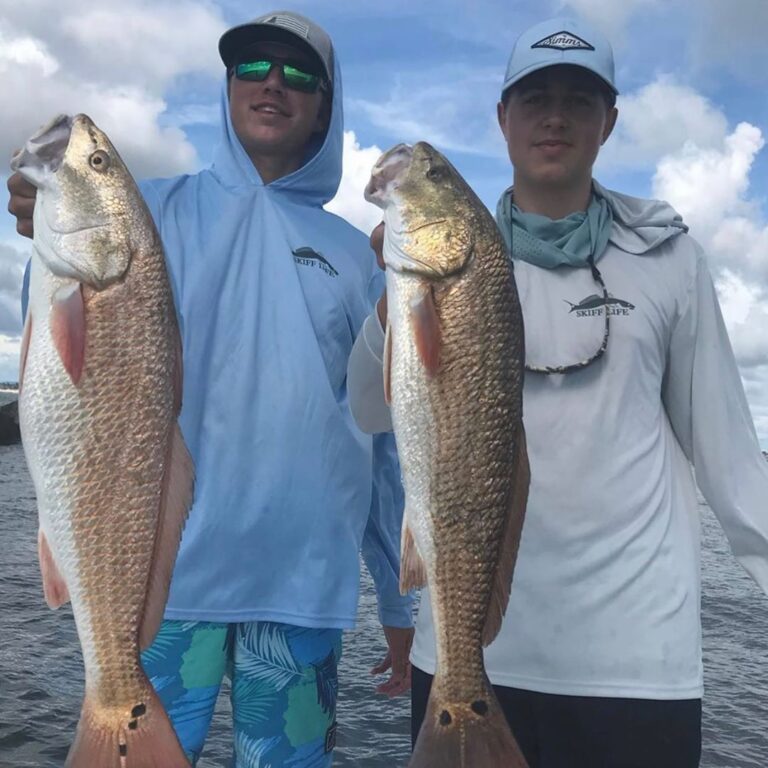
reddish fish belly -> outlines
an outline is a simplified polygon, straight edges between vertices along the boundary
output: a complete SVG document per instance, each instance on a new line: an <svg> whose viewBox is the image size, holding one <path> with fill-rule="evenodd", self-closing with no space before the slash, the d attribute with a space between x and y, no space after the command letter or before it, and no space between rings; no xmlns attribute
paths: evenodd
<svg viewBox="0 0 768 768"><path fill-rule="evenodd" d="M497 634L506 605L527 500L528 466L522 420L523 327L505 251L491 222L487 250L482 236L474 238L476 259L442 285L438 279L418 279L412 272L387 269L390 332L386 350L385 392L389 392L406 496L406 509L400 584L405 589L429 582L437 645L437 666L424 721L408 768L523 768L527 765L513 737L485 673L482 650ZM429 261L423 250L416 255L421 262ZM399 245L406 252L408 241Z"/></svg>
<svg viewBox="0 0 768 768"><path fill-rule="evenodd" d="M41 522L41 560L46 596L53 608L71 597L86 671L86 696L76 737L66 766L72 768L188 766L166 714L139 664L139 644L162 521L165 482L176 432L175 368L177 351L173 327L166 321L154 322L142 293L129 281L100 293L84 291L84 342L81 367L71 365L78 356L57 342L55 326L42 312L35 322L36 300L31 303L30 341L25 356L20 408L23 437L37 491Z"/></svg>

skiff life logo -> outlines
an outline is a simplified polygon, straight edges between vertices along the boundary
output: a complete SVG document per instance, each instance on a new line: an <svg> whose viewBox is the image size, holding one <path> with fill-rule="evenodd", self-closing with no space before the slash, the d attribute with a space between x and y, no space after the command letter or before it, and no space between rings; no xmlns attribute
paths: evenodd
<svg viewBox="0 0 768 768"><path fill-rule="evenodd" d="M593 46L578 36L565 30L545 38L532 45L531 48L549 48L561 50L572 50L576 49L587 50L595 50Z"/></svg>
<svg viewBox="0 0 768 768"><path fill-rule="evenodd" d="M577 304L564 300L571 307L569 314L575 312L576 317L590 317L602 315L604 306L610 316L619 315L627 316L636 308L633 304L627 301L616 298L609 294L607 300L602 296L596 294L592 294L585 298Z"/></svg>
<svg viewBox="0 0 768 768"><path fill-rule="evenodd" d="M310 247L301 247L292 250L295 262L305 266L317 267L331 277L338 277L338 272L325 257Z"/></svg>

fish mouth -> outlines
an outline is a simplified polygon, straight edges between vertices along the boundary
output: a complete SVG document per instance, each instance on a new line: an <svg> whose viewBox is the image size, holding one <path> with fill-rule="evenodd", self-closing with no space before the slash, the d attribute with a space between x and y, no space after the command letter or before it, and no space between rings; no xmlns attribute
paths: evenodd
<svg viewBox="0 0 768 768"><path fill-rule="evenodd" d="M371 177L365 189L364 195L366 200L380 207L384 208L389 200L392 192L396 191L402 177L409 169L413 156L413 146L400 143L381 156L372 169Z"/></svg>
<svg viewBox="0 0 768 768"><path fill-rule="evenodd" d="M25 143L24 147L13 156L11 163L12 170L18 172L28 181L38 188L44 186L46 181L49 176L56 173L61 166L72 134L72 129L76 118L62 114L57 116L44 126Z"/></svg>
<svg viewBox="0 0 768 768"><path fill-rule="evenodd" d="M62 165L76 123L89 120L83 115L71 116L62 114L55 117L28 140L22 149L15 154L11 162L11 168L18 172L38 189L44 188ZM96 230L107 226L106 222L90 222L70 230L57 229L45 216L46 222L53 234L66 236L90 230Z"/></svg>

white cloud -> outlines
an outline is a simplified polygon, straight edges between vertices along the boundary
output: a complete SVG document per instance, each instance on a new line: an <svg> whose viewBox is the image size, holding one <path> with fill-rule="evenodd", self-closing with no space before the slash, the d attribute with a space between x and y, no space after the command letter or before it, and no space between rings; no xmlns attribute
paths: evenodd
<svg viewBox="0 0 768 768"><path fill-rule="evenodd" d="M22 328L21 321L20 292L24 268L30 254L30 246L5 243L0 243L0 381L16 381L18 372L20 340Z"/></svg>
<svg viewBox="0 0 768 768"><path fill-rule="evenodd" d="M117 86L107 91L95 84L77 81L63 73L58 73L55 78L35 75L20 68L11 76L6 76L0 98L0 158L10 158L14 150L21 146L37 128L59 113L86 113L105 131L136 176L163 176L193 169L198 165L196 151L181 130L174 127L161 127L159 120L166 108L165 100L131 86ZM26 98L29 92L35 92L35 99Z"/></svg>
<svg viewBox="0 0 768 768"><path fill-rule="evenodd" d="M496 106L499 96L499 72L495 69L473 67L469 70L445 65L439 71L429 72L423 69L399 73L388 99L375 102L352 100L349 105L351 112L362 112L374 126L397 142L427 141L442 151L501 158L505 156L503 140L496 121Z"/></svg>
<svg viewBox="0 0 768 768"><path fill-rule="evenodd" d="M46 76L54 74L59 68L59 62L49 54L45 45L40 41L30 37L11 38L0 33L0 71L5 75L14 67L20 65L31 65L37 68Z"/></svg>
<svg viewBox="0 0 768 768"><path fill-rule="evenodd" d="M653 82L626 96L620 96L618 101L619 117L615 131L601 152L598 167L611 169L620 168L650 169L664 156L678 151L688 142L700 148L720 147L727 134L727 120L724 114L693 88L679 84L669 75L661 75Z"/></svg>
<svg viewBox="0 0 768 768"><path fill-rule="evenodd" d="M344 135L343 158L343 173L338 193L326 207L330 211L339 215L367 234L382 220L382 213L379 208L365 200L363 193L370 177L372 168L383 152L376 146L361 148L353 131L346 131Z"/></svg>
<svg viewBox="0 0 768 768"><path fill-rule="evenodd" d="M200 72L218 75L222 69L215 44L226 26L217 5L203 0L104 0L97 4L84 0L35 0L31 2L0 0L0 17L6 35L44 41L46 48L65 70L80 80L110 84L117 83L138 85L157 95L177 76Z"/></svg>
<svg viewBox="0 0 768 768"><path fill-rule="evenodd" d="M20 340L18 337L11 337L0 333L0 381L6 382L14 382L18 381Z"/></svg>
<svg viewBox="0 0 768 768"><path fill-rule="evenodd" d="M659 0L623 0L619 3L615 0L559 0L558 4L560 12L565 13L574 12L592 23L603 31L605 35L615 43L622 38L629 19L639 10L658 4Z"/></svg>
<svg viewBox="0 0 768 768"><path fill-rule="evenodd" d="M724 269L716 283L717 290L725 322L728 328L736 357L742 369L766 366L768 361L768 300L762 286L748 282L728 269Z"/></svg>
<svg viewBox="0 0 768 768"><path fill-rule="evenodd" d="M765 222L760 221L760 211L756 203L748 198L750 180L749 175L756 156L766 143L758 127L741 122L719 147L703 148L687 141L680 151L664 158L659 163L653 181L654 194L671 202L681 213L695 235L712 254L719 267L727 266L737 273L743 273L754 277L768 269L768 254L764 247L767 235Z"/></svg>
<svg viewBox="0 0 768 768"><path fill-rule="evenodd" d="M105 130L136 176L163 176L196 169L199 163L195 149L179 127L179 120L166 119L167 102L165 95L178 77L221 76L216 43L225 26L219 10L208 2L193 0L149 2L145 0L106 0L95 6L87 0L36 0L32 3L0 0L0 75L4 81L0 94L0 161L3 165L32 132L58 113L86 112Z"/></svg>
<svg viewBox="0 0 768 768"><path fill-rule="evenodd" d="M659 162L653 182L655 196L668 200L680 211L691 228L691 234L702 243L708 255L724 317L758 433L764 446L768 445L768 223L758 203L750 198L750 175L757 155L765 144L761 131L748 123L741 123L716 147L702 148L689 141L679 151L664 158Z"/></svg>
<svg viewBox="0 0 768 768"><path fill-rule="evenodd" d="M24 269L32 248L7 244L0 244L0 333L10 337L18 337L21 333L20 292Z"/></svg>

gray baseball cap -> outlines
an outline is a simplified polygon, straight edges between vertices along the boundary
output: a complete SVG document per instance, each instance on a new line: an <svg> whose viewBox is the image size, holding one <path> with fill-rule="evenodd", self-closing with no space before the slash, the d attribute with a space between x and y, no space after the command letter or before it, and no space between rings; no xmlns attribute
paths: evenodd
<svg viewBox="0 0 768 768"><path fill-rule="evenodd" d="M318 57L322 64L328 81L333 84L334 60L333 46L330 38L324 30L308 18L291 11L275 11L257 18L250 22L233 27L223 34L219 42L219 53L226 67L231 67L240 51L252 44L263 41L281 42L302 48Z"/></svg>
<svg viewBox="0 0 768 768"><path fill-rule="evenodd" d="M536 71L555 65L571 65L585 68L600 78L614 94L619 94L614 82L615 77L613 51L609 40L592 26L582 21L564 17L558 17L538 24L525 31L517 40L510 56L502 89L502 93L523 78Z"/></svg>

